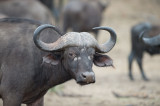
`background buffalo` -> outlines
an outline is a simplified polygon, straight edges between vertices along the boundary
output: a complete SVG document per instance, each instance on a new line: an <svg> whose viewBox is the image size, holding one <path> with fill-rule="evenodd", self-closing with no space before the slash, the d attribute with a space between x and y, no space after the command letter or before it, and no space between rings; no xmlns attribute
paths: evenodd
<svg viewBox="0 0 160 106"><path fill-rule="evenodd" d="M0 13L6 15L6 17L16 17L28 19L31 19L39 21L43 23L55 23L54 17L53 16L50 10L44 5L38 1L36 0L2 0L2 1L0 0Z"/></svg>
<svg viewBox="0 0 160 106"><path fill-rule="evenodd" d="M109 4L109 2L102 2L102 0L71 0L65 5L63 13L63 31L66 32L70 27L73 31L77 32L81 32L86 31L94 32L95 34L96 39L97 37L98 31L93 31L92 28L95 27L99 26L101 25L103 13L108 6Z"/></svg>
<svg viewBox="0 0 160 106"><path fill-rule="evenodd" d="M160 33L160 26L156 26L149 23L145 23L147 22L143 23L140 23L132 27L131 32L131 52L129 56L129 76L131 80L134 80L132 73L132 63L135 58L136 60L136 61L140 69L141 74L143 79L147 81L148 79L145 74L143 68L143 61L142 63L143 56L145 52L149 54L149 55L153 55L158 54L160 53L160 49L158 43L159 45L159 36L158 36ZM149 42L148 43L151 43L149 44L148 45L147 42L145 39L145 37L154 37L152 38L153 40ZM143 38L144 36L144 41L143 40L142 36ZM155 37L157 38L154 38ZM146 41L146 44L145 42Z"/></svg>

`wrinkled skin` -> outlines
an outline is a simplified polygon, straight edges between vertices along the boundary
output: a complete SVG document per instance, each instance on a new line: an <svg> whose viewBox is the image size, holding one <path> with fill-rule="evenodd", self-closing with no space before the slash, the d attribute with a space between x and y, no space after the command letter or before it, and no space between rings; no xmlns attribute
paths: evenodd
<svg viewBox="0 0 160 106"><path fill-rule="evenodd" d="M42 51L36 47L33 41L33 33L36 28L41 24L30 20L18 19L13 19L9 18L7 19L0 20L0 83L0 96L3 100L3 106L21 106L22 103L27 104L27 106L43 106L43 96L47 93L48 89L57 85L65 82L71 79L75 79L78 84L83 85L89 84L95 82L95 76L93 70L92 72L92 68L93 62L97 66L103 67L106 66L112 66L112 60L106 55L102 55L95 52L94 48L88 47L68 47L63 50L52 52L46 52ZM49 33L41 33L46 35L41 37L44 41L48 41L52 38L47 36L51 34L55 35L55 33L49 31ZM53 42L58 38L54 36Z"/></svg>
<svg viewBox="0 0 160 106"><path fill-rule="evenodd" d="M129 78L132 80L134 80L132 73L132 63L134 59L136 59L136 63L137 62L140 69L140 70L143 80L148 81L148 79L145 74L142 66L143 53L146 52L151 55L159 54L160 52L159 46L150 46L144 43L140 38L141 35L144 30L146 32L144 36L146 37L147 36L149 37L157 35L159 32L160 34L160 27L152 26L151 24L147 23L141 23L137 25L136 24L133 28L132 26L131 35L131 43L132 45L131 52L128 59L129 63Z"/></svg>

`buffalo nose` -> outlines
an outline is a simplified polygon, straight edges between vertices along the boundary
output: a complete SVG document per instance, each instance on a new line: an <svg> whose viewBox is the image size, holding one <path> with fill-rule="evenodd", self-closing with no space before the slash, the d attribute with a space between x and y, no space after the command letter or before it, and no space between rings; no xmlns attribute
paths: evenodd
<svg viewBox="0 0 160 106"><path fill-rule="evenodd" d="M95 81L95 74L92 72L85 72L81 74L83 75L82 76L83 80L87 83L94 83Z"/></svg>

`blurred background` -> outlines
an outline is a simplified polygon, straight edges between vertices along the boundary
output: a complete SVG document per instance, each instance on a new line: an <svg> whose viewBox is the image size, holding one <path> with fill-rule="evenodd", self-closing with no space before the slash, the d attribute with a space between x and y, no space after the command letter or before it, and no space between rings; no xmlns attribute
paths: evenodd
<svg viewBox="0 0 160 106"><path fill-rule="evenodd" d="M133 71L134 81L131 81L128 76L128 57L130 53L131 49L131 35L130 31L133 26L141 22L149 22L152 24L160 25L160 0L79 0L79 3L83 1L89 4L78 3L78 5L71 0L43 0L39 1L33 0L0 0L0 18L7 17L18 17L31 19L39 21L43 23L47 23L52 24L56 26L64 33L70 31L92 31L87 29L88 27L103 26L107 26L112 28L116 31L117 35L117 42L115 46L108 54L113 60L115 68L109 67L105 68L101 68L94 66L93 67L96 77L96 83L84 86L80 86L73 80L69 81L50 90L48 92L45 96L45 106L160 106L160 56L158 55L151 56L144 52L143 67L146 75L149 81L144 81L141 77L140 71L138 67L136 62L134 60L132 69ZM97 39L99 43L104 43L109 37L105 31L93 32L93 34ZM73 13L80 10L83 10L83 15L76 14L71 18L69 16L73 7ZM81 5L86 5L82 9ZM0 106L2 106L2 101L0 101ZM92 9L92 5L96 7ZM84 23L89 26L83 25ZM90 9L86 8L90 7ZM89 11L89 13L86 12ZM87 13L87 15L84 14Z"/></svg>

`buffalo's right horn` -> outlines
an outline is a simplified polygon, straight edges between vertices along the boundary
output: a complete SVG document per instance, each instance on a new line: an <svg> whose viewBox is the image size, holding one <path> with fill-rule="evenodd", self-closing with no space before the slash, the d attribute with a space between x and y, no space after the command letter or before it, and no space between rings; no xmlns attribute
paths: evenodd
<svg viewBox="0 0 160 106"><path fill-rule="evenodd" d="M40 33L45 29L47 28L51 28L55 31L62 36L62 34L59 30L59 29L54 26L47 24L46 24L39 26L34 32L34 34L33 39L36 46L40 49L44 51L52 51L51 47L52 49L52 45L51 44L53 43L49 43L49 44L42 41L41 41L39 37L40 37Z"/></svg>

